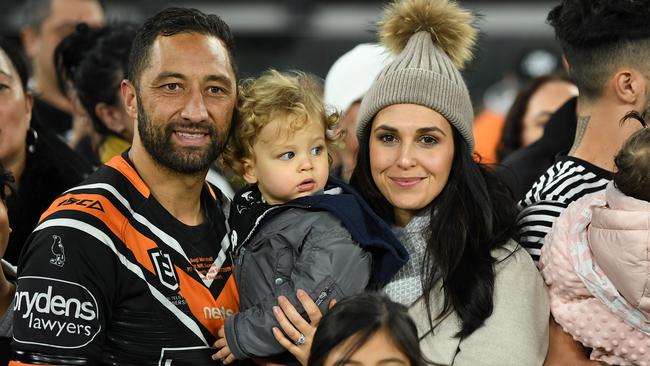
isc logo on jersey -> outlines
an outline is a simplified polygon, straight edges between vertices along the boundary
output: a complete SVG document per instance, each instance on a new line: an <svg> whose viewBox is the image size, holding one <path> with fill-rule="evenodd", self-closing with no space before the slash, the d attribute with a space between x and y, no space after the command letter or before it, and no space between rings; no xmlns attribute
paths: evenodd
<svg viewBox="0 0 650 366"><path fill-rule="evenodd" d="M84 286L71 282L52 278L32 276L26 276L18 278L18 285L15 297L14 338L17 342L65 348L77 348L85 346L92 341L99 332L101 327L97 302L93 295Z"/></svg>

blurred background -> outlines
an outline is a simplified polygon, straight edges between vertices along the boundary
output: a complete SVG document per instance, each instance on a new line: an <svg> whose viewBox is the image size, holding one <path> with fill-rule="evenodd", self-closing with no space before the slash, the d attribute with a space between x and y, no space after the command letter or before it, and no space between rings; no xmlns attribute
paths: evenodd
<svg viewBox="0 0 650 366"><path fill-rule="evenodd" d="M270 67L282 70L298 69L310 72L324 78L333 62L341 55L359 43L376 41L375 25L386 2L375 0L247 0L227 1L205 0L106 0L104 4L108 20L127 20L139 22L163 8L170 6L194 7L221 16L231 27L235 34L237 51L236 55L241 77L253 76ZM479 15L478 24L481 34L474 61L464 71L477 114L487 105L493 110L506 111L515 93L518 81L559 67L559 48L554 39L552 30L545 21L548 12L556 2L550 1L501 1L461 0L460 4ZM0 33L5 36L17 36L20 25L20 7L23 0L0 0Z"/></svg>

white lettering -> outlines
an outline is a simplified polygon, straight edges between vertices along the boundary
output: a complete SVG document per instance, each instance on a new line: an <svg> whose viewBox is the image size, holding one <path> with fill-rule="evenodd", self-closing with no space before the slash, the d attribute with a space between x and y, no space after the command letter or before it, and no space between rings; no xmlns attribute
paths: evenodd
<svg viewBox="0 0 650 366"><path fill-rule="evenodd" d="M27 318L35 311L41 314L52 314L60 316L64 315L70 318L74 313L74 318L90 321L95 319L97 315L94 303L87 301L83 302L76 298L72 297L67 299L60 295L52 296L53 287L49 285L46 292L35 292L31 293L26 291L21 291L16 294L17 301L14 310L17 311L22 311L23 298L27 308L21 318Z"/></svg>
<svg viewBox="0 0 650 366"><path fill-rule="evenodd" d="M65 313L65 306L66 302L64 297L59 295L57 295L52 298L51 305L51 310L54 315L64 315Z"/></svg>

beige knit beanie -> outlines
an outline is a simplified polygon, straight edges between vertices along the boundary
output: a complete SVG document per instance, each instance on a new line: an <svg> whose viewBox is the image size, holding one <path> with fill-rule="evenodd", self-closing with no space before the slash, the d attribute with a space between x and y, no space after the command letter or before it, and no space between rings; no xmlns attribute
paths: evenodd
<svg viewBox="0 0 650 366"><path fill-rule="evenodd" d="M472 14L461 8L452 0L397 0L385 9L383 19L380 23L379 35L382 43L396 55L394 61L385 67L377 77L363 99L359 111L357 135L361 143L366 143L363 135L367 126L381 109L394 104L416 104L428 107L443 115L460 133L467 143L470 155L474 150L473 123L473 109L467 88L459 71L472 57L472 49L476 41L477 31L472 24L473 18Z"/></svg>

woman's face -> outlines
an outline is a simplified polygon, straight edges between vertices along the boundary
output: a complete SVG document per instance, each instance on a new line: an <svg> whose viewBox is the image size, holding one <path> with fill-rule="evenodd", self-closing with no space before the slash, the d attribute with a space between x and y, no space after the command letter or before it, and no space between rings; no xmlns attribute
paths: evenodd
<svg viewBox="0 0 650 366"><path fill-rule="evenodd" d="M9 58L1 48L0 50L0 159L6 167L11 166L15 158L25 151L26 137L31 117L32 98L23 91L20 78Z"/></svg>
<svg viewBox="0 0 650 366"><path fill-rule="evenodd" d="M441 114L427 107L413 104L396 104L382 109L375 117L371 126L369 145L370 168L373 179L380 192L394 208L396 224L403 226L409 223L415 213L426 206L435 199L445 186L448 180L454 156L454 146L452 126Z"/></svg>
<svg viewBox="0 0 650 366"><path fill-rule="evenodd" d="M571 98L578 95L578 90L576 86L566 81L557 80L555 81L550 81L542 85L530 98L522 122L522 131L521 133L522 147L527 146L541 138L544 132L544 128L549 119L552 114Z"/></svg>
<svg viewBox="0 0 650 366"><path fill-rule="evenodd" d="M349 338L345 341L333 349L328 355L323 366L342 366L346 365L355 366L410 366L411 364L409 360L406 356L396 345L386 330L382 329L374 334L345 361L349 347L353 346L356 340L354 336Z"/></svg>

